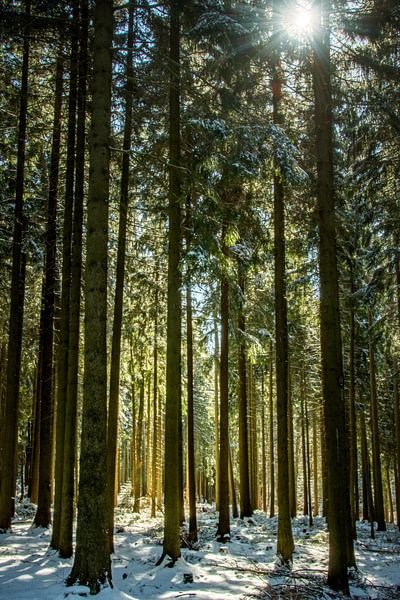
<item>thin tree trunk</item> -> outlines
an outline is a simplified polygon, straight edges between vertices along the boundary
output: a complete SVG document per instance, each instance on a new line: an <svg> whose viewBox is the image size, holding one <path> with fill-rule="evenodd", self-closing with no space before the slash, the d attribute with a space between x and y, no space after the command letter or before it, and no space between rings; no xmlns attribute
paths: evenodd
<svg viewBox="0 0 400 600"><path fill-rule="evenodd" d="M61 524L65 429L65 412L67 393L69 339L70 296L71 274L71 251L73 216L75 169L76 110L77 104L78 58L78 39L77 28L79 20L78 3L74 0L72 5L74 29L71 38L69 81L66 166L65 179L65 192L63 222L62 259L61 292L59 327L59 337L57 351L57 402L55 470L55 491L51 547L59 550Z"/></svg>
<svg viewBox="0 0 400 600"><path fill-rule="evenodd" d="M269 421L270 426L269 430L270 436L270 451L269 455L270 465L270 510L269 514L270 518L275 517L275 464L274 441L274 414L273 391L273 367L272 342L270 344L270 354L269 377Z"/></svg>
<svg viewBox="0 0 400 600"><path fill-rule="evenodd" d="M377 394L376 391L376 379L375 356L373 344L372 331L373 324L371 311L369 308L368 313L369 334L368 332L369 349L370 392L371 431L372 433L372 458L374 490L374 496L375 516L377 523L377 531L386 531L384 508L381 461L379 423Z"/></svg>
<svg viewBox="0 0 400 600"><path fill-rule="evenodd" d="M228 456L229 464L229 491L231 500L232 508L232 517L236 520L239 516L236 492L234 477L232 458L232 450L229 444L229 458ZM207 495L207 502L208 500L208 493Z"/></svg>
<svg viewBox="0 0 400 600"><path fill-rule="evenodd" d="M195 455L194 432L194 394L193 371L193 346L192 305L191 289L188 283L186 290L186 310L187 332L187 387L188 435L187 439L188 447L188 471L189 523L189 540L193 542L197 541L196 495L195 478ZM190 204L187 204L187 211L190 211Z"/></svg>
<svg viewBox="0 0 400 600"><path fill-rule="evenodd" d="M145 383L145 377L144 368L142 364L139 402L136 437L135 453L136 457L136 468L134 482L134 503L133 512L140 512L140 499L142 490L143 474L143 433L144 411Z"/></svg>
<svg viewBox="0 0 400 600"><path fill-rule="evenodd" d="M219 511L219 357L219 338L216 318L214 318L214 441L215 463L215 491L216 511Z"/></svg>
<svg viewBox="0 0 400 600"><path fill-rule="evenodd" d="M229 400L229 390L228 386L229 374L229 333L228 329L229 315L229 283L226 273L221 273L221 339L220 362L220 428L219 437L220 441L219 454L219 516L217 536L219 541L223 542L230 538L229 492L229 418L228 414ZM222 231L222 249L225 261L228 261L228 251L225 238L227 230L227 226L225 222Z"/></svg>
<svg viewBox="0 0 400 600"><path fill-rule="evenodd" d="M398 474L400 467L400 410L399 401L398 378L398 367L395 355L393 358L393 402L394 406L395 428L395 465L398 469L394 472ZM400 529L400 494L398 478L395 481L397 516L397 524Z"/></svg>
<svg viewBox="0 0 400 600"><path fill-rule="evenodd" d="M63 80L63 50L60 46L56 66L56 79L50 168L46 236L46 247L43 304L43 338L42 377L40 389L40 450L39 473L38 506L34 521L34 526L47 528L51 522L52 452L53 390L54 382L53 355L56 279L56 242L57 202L59 171L61 131L61 119Z"/></svg>
<svg viewBox="0 0 400 600"><path fill-rule="evenodd" d="M29 43L30 34L28 26L24 32L19 114L17 156L14 225L12 253L12 263L8 336L6 382L6 394L4 410L4 426L2 431L0 465L1 473L0 496L0 532L4 532L10 529L15 507L17 457L18 449L19 395L23 313L25 290L25 282L24 253L22 248L23 238L23 203L26 135L28 99L28 77L30 48ZM30 15L31 1L25 0L26 15Z"/></svg>
<svg viewBox="0 0 400 600"><path fill-rule="evenodd" d="M158 437L158 360L158 288L158 270L157 268L156 277L156 287L154 304L155 304L154 332L153 363L153 426L152 465L152 479L151 502L151 517L156 518L157 500L157 491L158 471L157 467L158 453L158 446L159 442Z"/></svg>
<svg viewBox="0 0 400 600"><path fill-rule="evenodd" d="M238 266L239 285L241 296L239 307L238 326L240 334L238 353L239 400L239 466L240 488L240 518L249 517L253 514L250 497L249 459L248 430L248 409L246 361L245 328L245 319L243 307L243 300L245 292L245 285L243 267L239 261Z"/></svg>
<svg viewBox="0 0 400 600"><path fill-rule="evenodd" d="M129 5L128 31L126 65L125 106L124 114L125 118L120 189L119 218L118 243L116 275L111 355L109 403L108 408L108 430L107 434L108 456L107 470L108 474L108 499L110 552L114 551L113 533L114 529L114 504L116 463L118 436L119 393L122 320L125 271L127 216L129 199L130 154L132 131L133 83L133 72L134 12L135 0L130 0Z"/></svg>
<svg viewBox="0 0 400 600"><path fill-rule="evenodd" d="M316 411L314 408L313 415L313 490L314 500L313 515L314 517L318 516L319 508L318 482L318 457L317 428L317 424Z"/></svg>
<svg viewBox="0 0 400 600"><path fill-rule="evenodd" d="M294 459L294 443L293 420L293 411L292 400L290 370L290 360L288 366L288 440L289 484L290 517L294 518L297 513L296 488L295 470Z"/></svg>
<svg viewBox="0 0 400 600"><path fill-rule="evenodd" d="M61 516L59 539L59 553L61 557L68 558L72 556L73 548L72 544L75 488L75 475L78 390L79 362L80 320L82 257L83 205L84 197L85 165L85 147L86 139L85 130L86 108L87 67L88 51L87 47L88 39L88 5L87 0L81 0L80 9L80 37L78 77L76 158L75 171L74 209L72 231L72 249L70 261L70 290L68 328L67 386L65 401L64 441L63 460L62 491Z"/></svg>
<svg viewBox="0 0 400 600"><path fill-rule="evenodd" d="M266 420L265 411L265 405L264 382L264 374L262 371L261 382L261 405L262 409L261 418L261 424L262 446L262 488L263 510L266 514L267 511L267 485L266 462L266 435L265 418Z"/></svg>
<svg viewBox="0 0 400 600"><path fill-rule="evenodd" d="M359 516L359 503L358 492L357 469L357 427L355 403L355 322L354 307L352 302L350 309L350 340L349 363L349 398L348 403L349 425L349 474L350 500L352 516L352 521L354 524L354 536L356 532L355 523ZM353 274L351 269L351 287L350 292L352 296L355 292L355 288L353 280Z"/></svg>

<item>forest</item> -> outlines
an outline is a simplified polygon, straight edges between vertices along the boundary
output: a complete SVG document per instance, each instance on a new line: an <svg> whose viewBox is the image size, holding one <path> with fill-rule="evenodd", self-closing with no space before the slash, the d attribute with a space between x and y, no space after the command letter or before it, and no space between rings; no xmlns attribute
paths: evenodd
<svg viewBox="0 0 400 600"><path fill-rule="evenodd" d="M400 598L400 408L399 397L400 311L400 4L391 0L1 0L0 17L0 599L50 600L98 594L104 600L127 600L195 597L201 600L338 598L389 599Z"/></svg>

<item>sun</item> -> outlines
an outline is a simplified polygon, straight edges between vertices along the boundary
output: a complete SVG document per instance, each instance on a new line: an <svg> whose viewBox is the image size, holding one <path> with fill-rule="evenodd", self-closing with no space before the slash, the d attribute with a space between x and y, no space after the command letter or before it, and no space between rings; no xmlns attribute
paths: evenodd
<svg viewBox="0 0 400 600"><path fill-rule="evenodd" d="M288 7L282 16L283 25L290 36L295 37L306 37L312 33L312 31L316 24L316 14L309 2L297 2Z"/></svg>

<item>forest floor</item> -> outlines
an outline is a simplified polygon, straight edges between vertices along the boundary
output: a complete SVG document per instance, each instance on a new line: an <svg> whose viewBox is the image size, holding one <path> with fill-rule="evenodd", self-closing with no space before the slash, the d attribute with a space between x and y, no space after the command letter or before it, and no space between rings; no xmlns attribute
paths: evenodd
<svg viewBox="0 0 400 600"><path fill-rule="evenodd" d="M324 519L316 518L311 529L306 518L293 519L295 550L292 571L282 571L276 564L276 546L277 518L269 518L262 512L257 511L252 519L233 520L231 531L231 543L216 543L217 515L213 506L203 504L198 506L199 541L195 548L182 547L182 557L173 568L166 568L166 563L156 566L162 550L162 516L152 520L146 508L139 514L132 513L130 500L126 498L116 513L115 553L112 558L113 589L106 587L99 593L98 600L163 600L178 598L184 600L224 600L277 599L299 600L344 598L329 589L325 584L328 552L328 538ZM88 588L80 586L66 587L64 582L70 571L72 560L59 559L56 551L49 548L51 531L31 528L33 505L25 504L19 506L11 534L0 536L0 600L76 600L89 595ZM400 532L391 524L386 533L377 533L375 541L370 539L369 525L360 523L358 527L358 539L355 545L358 570L351 574L351 597L360 600L392 600L400 598ZM185 583L188 578L194 581Z"/></svg>

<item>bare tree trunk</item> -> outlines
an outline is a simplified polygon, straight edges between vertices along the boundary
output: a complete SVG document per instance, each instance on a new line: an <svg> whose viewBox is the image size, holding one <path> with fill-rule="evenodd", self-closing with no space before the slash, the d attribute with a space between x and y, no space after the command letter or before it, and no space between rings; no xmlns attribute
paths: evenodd
<svg viewBox="0 0 400 600"><path fill-rule="evenodd" d="M26 135L28 96L28 78L30 47L29 42L29 27L24 30L18 133L16 186L15 195L14 224L12 255L12 265L10 299L11 297L8 333L6 384L6 394L4 410L4 421L5 425L2 430L0 466L1 470L0 499L0 532L5 532L10 529L15 507L17 457L18 449L19 399L19 391L22 335L23 313L25 290L25 261L23 247L23 203ZM31 1L25 0L26 12L30 16Z"/></svg>
<svg viewBox="0 0 400 600"><path fill-rule="evenodd" d="M85 285L85 343L83 403L77 528L76 537L76 549L73 567L68 581L71 585L77 581L82 585L88 585L92 594L98 593L107 579L111 583L111 565L109 547L107 499L107 295L108 222L112 67L113 0L96 0L94 21L93 84L90 138L89 136L90 158L87 224Z"/></svg>
<svg viewBox="0 0 400 600"><path fill-rule="evenodd" d="M46 247L43 304L43 336L42 379L40 389L40 450L39 473L38 506L34 521L34 525L38 527L48 527L51 522L52 455L53 390L54 382L53 355L56 279L56 245L57 201L60 153L61 129L61 119L63 80L63 47L59 49L56 67L56 80L50 169L46 235Z"/></svg>

